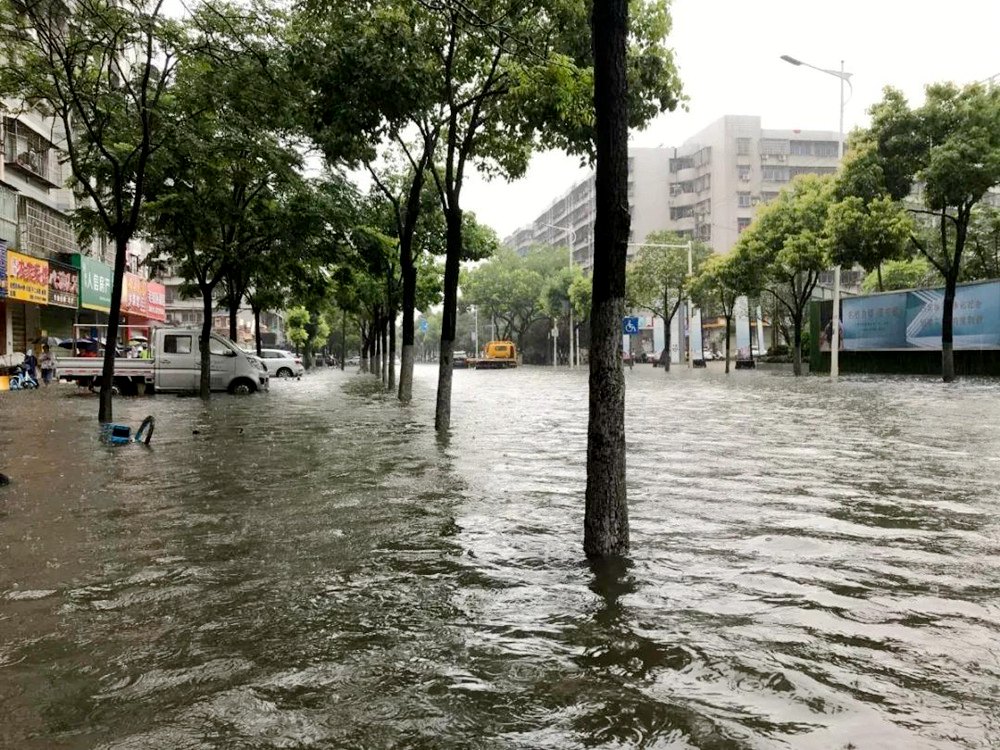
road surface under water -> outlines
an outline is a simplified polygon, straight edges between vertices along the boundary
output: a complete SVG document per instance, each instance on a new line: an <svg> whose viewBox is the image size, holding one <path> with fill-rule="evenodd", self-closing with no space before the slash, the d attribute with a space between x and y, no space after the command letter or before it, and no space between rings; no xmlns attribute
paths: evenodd
<svg viewBox="0 0 1000 750"><path fill-rule="evenodd" d="M152 446L105 447L97 440L95 398L63 386L36 393L0 393L0 467L14 482L0 491L0 747L21 749L370 748L1000 748L1000 383L848 379L833 387L824 379L638 368L627 373L629 484L633 554L621 565L591 566L581 556L587 373L537 368L455 373L454 433L441 443L431 430L435 367L417 367L416 404L406 409L374 391L370 377L324 370L254 397L119 399L117 417L136 426L147 412L158 418Z"/></svg>

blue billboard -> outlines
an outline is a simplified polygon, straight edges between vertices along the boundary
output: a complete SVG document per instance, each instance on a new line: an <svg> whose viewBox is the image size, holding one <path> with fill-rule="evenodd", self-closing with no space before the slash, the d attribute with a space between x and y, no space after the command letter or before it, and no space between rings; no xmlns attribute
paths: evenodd
<svg viewBox="0 0 1000 750"><path fill-rule="evenodd" d="M944 288L937 288L844 298L841 307L841 350L849 351L941 349L942 318L944 309ZM1000 280L962 285L957 288L953 308L954 349L1000 349ZM820 351L828 351L832 328L828 312L824 309L821 322Z"/></svg>

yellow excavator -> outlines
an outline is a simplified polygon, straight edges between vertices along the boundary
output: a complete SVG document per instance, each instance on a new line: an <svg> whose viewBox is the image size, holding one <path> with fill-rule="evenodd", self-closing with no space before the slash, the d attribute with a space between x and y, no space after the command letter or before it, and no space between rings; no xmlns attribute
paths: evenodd
<svg viewBox="0 0 1000 750"><path fill-rule="evenodd" d="M518 363L515 343L508 340L488 341L483 351L483 356L474 360L474 364L470 362L476 369L499 369L516 367Z"/></svg>

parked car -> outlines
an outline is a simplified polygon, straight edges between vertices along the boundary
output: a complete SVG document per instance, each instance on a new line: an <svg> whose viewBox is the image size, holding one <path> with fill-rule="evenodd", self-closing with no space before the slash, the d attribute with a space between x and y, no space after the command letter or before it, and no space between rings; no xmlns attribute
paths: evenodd
<svg viewBox="0 0 1000 750"><path fill-rule="evenodd" d="M453 353L453 369L459 369L468 368L469 365L468 360L468 355L466 351L460 350Z"/></svg>
<svg viewBox="0 0 1000 750"><path fill-rule="evenodd" d="M293 353L277 349L262 349L260 356L269 374L274 377L281 378L300 377L305 373L301 358Z"/></svg>
<svg viewBox="0 0 1000 750"><path fill-rule="evenodd" d="M360 366L361 358L357 355L348 358L345 362L345 366Z"/></svg>

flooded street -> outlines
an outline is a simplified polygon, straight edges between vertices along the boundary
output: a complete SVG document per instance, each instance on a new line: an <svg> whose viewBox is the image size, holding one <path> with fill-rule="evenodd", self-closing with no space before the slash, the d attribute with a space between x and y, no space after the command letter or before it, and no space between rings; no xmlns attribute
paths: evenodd
<svg viewBox="0 0 1000 750"><path fill-rule="evenodd" d="M118 399L115 417L136 426L148 412L158 420L152 446L105 447L97 440L96 399L65 385L38 393L0 393L0 469L14 480L0 491L0 747L138 750L217 748L857 748L996 748L1000 739L1000 382L848 379L833 387L826 380L745 373L663 371L639 366L628 372L629 484L633 555L626 566L592 567L581 553L586 423L586 370L456 371L452 436L442 444L432 432L436 367L418 366L411 409L374 390L369 377L323 370L255 397Z"/></svg>

